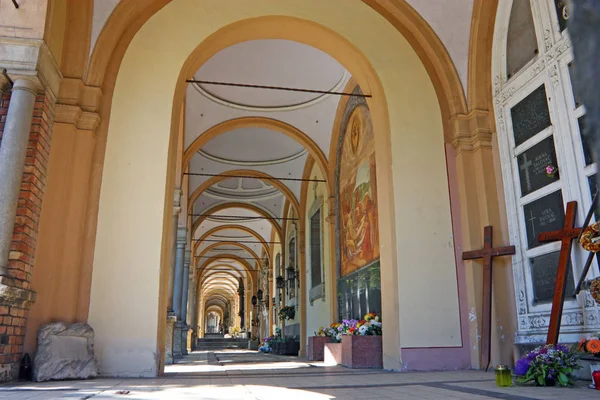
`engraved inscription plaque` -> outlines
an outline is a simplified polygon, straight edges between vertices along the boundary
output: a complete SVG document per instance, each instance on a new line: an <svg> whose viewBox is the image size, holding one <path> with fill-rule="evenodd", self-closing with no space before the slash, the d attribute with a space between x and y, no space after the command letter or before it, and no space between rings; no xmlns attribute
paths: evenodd
<svg viewBox="0 0 600 400"><path fill-rule="evenodd" d="M517 147L533 136L551 125L551 121L547 102L545 86L542 85L522 100L511 109L511 114L515 144Z"/></svg>
<svg viewBox="0 0 600 400"><path fill-rule="evenodd" d="M523 206L528 246L529 249L537 247L543 244L538 242L537 238L540 233L545 232L562 229L564 221L564 208L562 194L560 190Z"/></svg>
<svg viewBox="0 0 600 400"><path fill-rule="evenodd" d="M532 258L529 260L531 268L531 275L532 279L534 296L533 303L536 304L551 303L553 298L559 259L560 251L558 251ZM569 259L567 283L567 288L565 294L565 298L575 298L574 289L575 289L574 280L571 263Z"/></svg>
<svg viewBox="0 0 600 400"><path fill-rule="evenodd" d="M553 177L549 177L546 172L546 167L549 165L558 166L555 151L553 137L550 136L531 148L518 155L517 160L519 170L520 182L522 197L553 182L559 180L559 175L557 174Z"/></svg>

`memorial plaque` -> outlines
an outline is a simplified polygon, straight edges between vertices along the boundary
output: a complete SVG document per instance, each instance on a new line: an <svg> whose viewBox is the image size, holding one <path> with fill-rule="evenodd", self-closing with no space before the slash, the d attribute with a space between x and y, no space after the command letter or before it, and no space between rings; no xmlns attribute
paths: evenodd
<svg viewBox="0 0 600 400"><path fill-rule="evenodd" d="M585 136L584 137L585 121L585 114L578 119L578 124L581 137L585 163L586 166L594 163L592 156L592 152L588 142Z"/></svg>
<svg viewBox="0 0 600 400"><path fill-rule="evenodd" d="M572 62L568 64L568 69L574 98L576 109L584 103L580 100L580 97L574 84L575 80L574 75L575 71L574 62Z"/></svg>
<svg viewBox="0 0 600 400"><path fill-rule="evenodd" d="M529 259L530 264L534 295L533 304L540 304L551 303L553 298L559 260L560 251L558 251ZM569 260L567 283L567 288L564 296L569 299L575 298L575 286L571 262Z"/></svg>
<svg viewBox="0 0 600 400"><path fill-rule="evenodd" d="M518 146L527 140L551 125L551 122L546 95L545 86L542 85L522 100L511 109L511 115L515 142L515 146Z"/></svg>
<svg viewBox="0 0 600 400"><path fill-rule="evenodd" d="M558 166L555 151L553 137L550 136L526 151L517 156L517 161L519 169L521 191L522 197L553 182L559 180L559 175L557 174L553 177L549 177L546 172L546 167L549 165Z"/></svg>
<svg viewBox="0 0 600 400"><path fill-rule="evenodd" d="M532 14L530 0L513 0L507 37L507 58L506 56L508 78L514 75L532 60L538 53L538 46Z"/></svg>
<svg viewBox="0 0 600 400"><path fill-rule="evenodd" d="M66 361L81 360L88 358L88 339L84 337L68 336L54 336L50 338L50 349L53 359Z"/></svg>
<svg viewBox="0 0 600 400"><path fill-rule="evenodd" d="M361 319L367 312L381 312L381 294L380 271L380 263L377 261L371 265L360 269L339 279L337 284L338 294L338 313L340 319Z"/></svg>
<svg viewBox="0 0 600 400"><path fill-rule="evenodd" d="M569 9L566 3L566 0L554 0L560 31L564 31L567 27L568 19L570 18Z"/></svg>
<svg viewBox="0 0 600 400"><path fill-rule="evenodd" d="M543 245L537 240L539 233L563 229L564 219L564 208L562 194L560 190L523 206L527 236L528 248L531 249Z"/></svg>

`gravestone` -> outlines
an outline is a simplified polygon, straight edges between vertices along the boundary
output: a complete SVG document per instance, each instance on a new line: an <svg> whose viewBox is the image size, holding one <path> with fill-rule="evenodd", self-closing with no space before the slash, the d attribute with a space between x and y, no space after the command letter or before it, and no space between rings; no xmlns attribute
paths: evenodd
<svg viewBox="0 0 600 400"><path fill-rule="evenodd" d="M556 278L558 268L560 251L554 252L538 256L530 259L532 281L534 295L533 304L551 303L554 295ZM566 297L570 299L575 298L574 290L575 290L574 278L571 272L567 278L567 286ZM569 261L568 269L572 271L571 263Z"/></svg>
<svg viewBox="0 0 600 400"><path fill-rule="evenodd" d="M519 146L532 137L552 124L549 112L545 87L543 84L522 100L511 109L511 116L514 136L515 146Z"/></svg>
<svg viewBox="0 0 600 400"><path fill-rule="evenodd" d="M553 138L554 137L550 136L517 156L519 170L521 191L521 195L524 196L545 186L560 179L557 173L554 177L549 177L546 171L546 167L550 165L558 167Z"/></svg>
<svg viewBox="0 0 600 400"><path fill-rule="evenodd" d="M82 379L95 378L99 373L98 364L94 357L94 331L88 324L78 323L70 325L58 322L45 325L41 327L38 333L38 346L34 360L33 377L34 381L40 382L49 380Z"/></svg>
<svg viewBox="0 0 600 400"><path fill-rule="evenodd" d="M543 245L538 240L538 235L543 232L552 231L562 228L564 220L564 210L562 194L560 190L525 205L523 209L527 236L528 248L531 249Z"/></svg>

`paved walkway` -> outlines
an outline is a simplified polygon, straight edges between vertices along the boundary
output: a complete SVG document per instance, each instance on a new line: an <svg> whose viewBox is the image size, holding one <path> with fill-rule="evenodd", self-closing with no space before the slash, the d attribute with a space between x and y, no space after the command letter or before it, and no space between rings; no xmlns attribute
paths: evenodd
<svg viewBox="0 0 600 400"><path fill-rule="evenodd" d="M575 388L542 388L518 386L509 388L496 388L493 374L473 371L420 373L397 373L369 370L352 370L338 366L328 367L320 363L309 363L296 357L282 357L241 350L225 350L214 352L195 352L180 363L168 367L164 377L149 379L99 379L87 381L54 382L38 384L26 383L0 386L0 399L97 399L175 399L180 400L195 399L218 400L249 399L316 400L341 399L345 400L364 399L406 399L417 400L426 399L449 400L459 399L472 400L494 399L513 400L554 399L600 399L600 392L588 389L583 382Z"/></svg>

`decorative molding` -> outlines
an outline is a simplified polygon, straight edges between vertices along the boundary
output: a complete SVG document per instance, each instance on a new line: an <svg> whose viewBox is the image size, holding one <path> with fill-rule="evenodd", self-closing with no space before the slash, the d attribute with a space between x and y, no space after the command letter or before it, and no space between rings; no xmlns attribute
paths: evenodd
<svg viewBox="0 0 600 400"><path fill-rule="evenodd" d="M264 166L281 164L285 163L290 162L306 155L308 150L304 149L292 155L278 159L266 160L244 161L240 160L228 159L221 157L213 155L201 149L197 153L202 156L212 161L231 165L242 166Z"/></svg>
<svg viewBox="0 0 600 400"><path fill-rule="evenodd" d="M491 116L489 112L485 110L475 110L467 114L456 115L452 123L454 126L455 137L453 138L452 145L457 151L474 151L483 148L491 149L493 136Z"/></svg>
<svg viewBox="0 0 600 400"><path fill-rule="evenodd" d="M310 107L323 101L332 96L331 94L323 94L304 102L286 105L272 106L256 106L234 102L218 96L205 89L198 82L191 85L199 94L216 103L230 108L247 111L264 112L268 112L291 111ZM341 79L328 91L338 91L344 86L349 77L348 71L344 70Z"/></svg>

